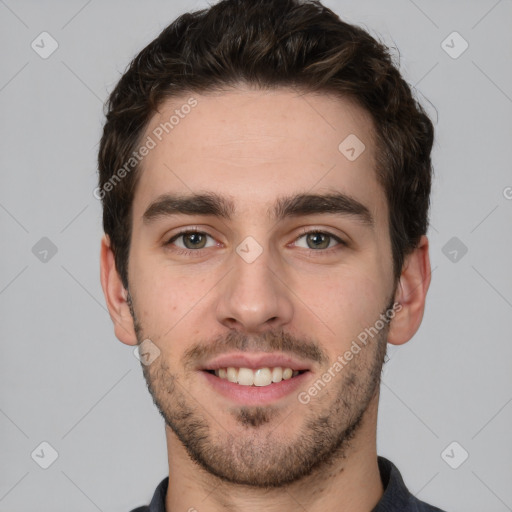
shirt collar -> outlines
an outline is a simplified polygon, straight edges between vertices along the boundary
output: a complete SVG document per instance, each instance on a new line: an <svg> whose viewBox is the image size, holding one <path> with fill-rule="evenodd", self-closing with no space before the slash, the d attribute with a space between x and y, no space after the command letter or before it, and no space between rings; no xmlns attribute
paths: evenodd
<svg viewBox="0 0 512 512"><path fill-rule="evenodd" d="M417 505L422 503L414 497L408 490L398 469L392 462L382 456L378 456L378 465L381 478L384 489L384 493L380 500L371 512L385 512L400 511L402 512L420 510ZM169 479L169 477L165 477L160 483L156 489L147 512L165 512L165 502ZM426 508L423 510L440 510L435 508Z"/></svg>

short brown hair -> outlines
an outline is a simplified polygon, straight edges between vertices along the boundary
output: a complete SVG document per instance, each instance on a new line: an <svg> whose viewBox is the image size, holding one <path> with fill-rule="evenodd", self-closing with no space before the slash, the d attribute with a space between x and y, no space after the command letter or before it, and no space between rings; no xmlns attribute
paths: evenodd
<svg viewBox="0 0 512 512"><path fill-rule="evenodd" d="M108 99L105 125L99 148L99 190L103 205L103 227L111 242L117 268L124 286L128 288L128 262L131 234L133 198L140 169L140 164L116 182L111 181L136 149L152 116L165 100L189 93L222 90L244 83L260 88L293 87L301 91L332 94L351 99L371 114L376 130L377 177L385 193L389 208L389 221L395 281L400 277L405 256L413 250L427 230L432 173L431 154L434 126L393 63L389 49L361 28L344 22L333 12L315 0L223 0L209 8L182 15L166 28L134 58Z"/></svg>

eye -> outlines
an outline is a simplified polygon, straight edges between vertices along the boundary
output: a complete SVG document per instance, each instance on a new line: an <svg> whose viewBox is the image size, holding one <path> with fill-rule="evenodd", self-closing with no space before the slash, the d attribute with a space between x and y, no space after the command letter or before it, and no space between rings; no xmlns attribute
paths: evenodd
<svg viewBox="0 0 512 512"><path fill-rule="evenodd" d="M321 252L328 252L325 250L333 248L332 242L336 242L338 243L333 245L335 249L338 245L347 245L342 239L332 233L318 230L310 230L302 233L295 241L305 238L306 247L303 247L317 252L320 248Z"/></svg>
<svg viewBox="0 0 512 512"><path fill-rule="evenodd" d="M201 255L201 249L206 249L217 245L214 238L207 233L194 229L189 228L172 236L168 241L164 243L164 246L169 248L178 255L197 256ZM340 237L329 232L320 230L309 230L305 229L299 237L295 239L294 245L301 247L311 252L323 254L338 250L340 245L347 246L347 243L343 241ZM306 247L296 244L299 239L305 239ZM207 246L207 238L213 239L213 243ZM181 245L176 242L180 241Z"/></svg>
<svg viewBox="0 0 512 512"><path fill-rule="evenodd" d="M195 229L187 229L175 235L164 244L167 246L176 245L179 254L185 254L210 247L215 246L215 242L211 246L206 246L206 241L207 237L212 238L211 236L204 232L199 231ZM175 241L181 240L184 245L175 244Z"/></svg>

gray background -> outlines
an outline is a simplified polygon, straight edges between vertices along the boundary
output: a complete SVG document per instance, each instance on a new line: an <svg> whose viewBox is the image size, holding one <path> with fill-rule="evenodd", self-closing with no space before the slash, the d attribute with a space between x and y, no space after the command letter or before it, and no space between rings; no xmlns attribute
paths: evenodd
<svg viewBox="0 0 512 512"><path fill-rule="evenodd" d="M132 348L116 341L98 280L102 209L91 193L96 185L96 154L103 121L102 104L132 57L179 13L207 5L201 1L0 1L0 29L2 64L0 73L1 141L0 217L3 241L0 256L0 292L2 356L0 360L0 511L125 511L148 502L157 484L168 473L163 422L151 400ZM363 2L332 0L325 3L345 20L361 25L400 51L400 68L436 124L436 141L433 155L436 175L433 189L430 237L433 274L423 323L417 335L403 347L389 347L390 358L384 369L378 429L378 453L391 459L399 467L410 490L421 499L454 511L512 511L512 374L511 370L512 256L512 119L512 4L511 0L449 1L392 0ZM46 30L60 46L45 60L30 45ZM456 30L470 45L457 59L447 54L462 50L463 40L446 37ZM55 449L59 456L47 470L38 466L52 455L43 440ZM470 456L455 470L463 459L464 449Z"/></svg>

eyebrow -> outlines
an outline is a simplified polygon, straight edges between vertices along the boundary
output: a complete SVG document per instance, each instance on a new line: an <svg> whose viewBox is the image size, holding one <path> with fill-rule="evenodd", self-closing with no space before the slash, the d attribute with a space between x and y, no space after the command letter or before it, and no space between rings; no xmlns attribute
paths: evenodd
<svg viewBox="0 0 512 512"><path fill-rule="evenodd" d="M272 208L266 214L272 220L277 222L287 218L300 217L316 214L333 214L350 217L368 227L373 228L375 223L370 210L363 204L351 196L338 192L322 194L298 194L277 198ZM142 217L144 223L148 224L157 219L175 215L196 215L215 216L230 221L236 211L235 205L231 198L212 192L183 195L173 194L165 194L158 197L147 208Z"/></svg>

